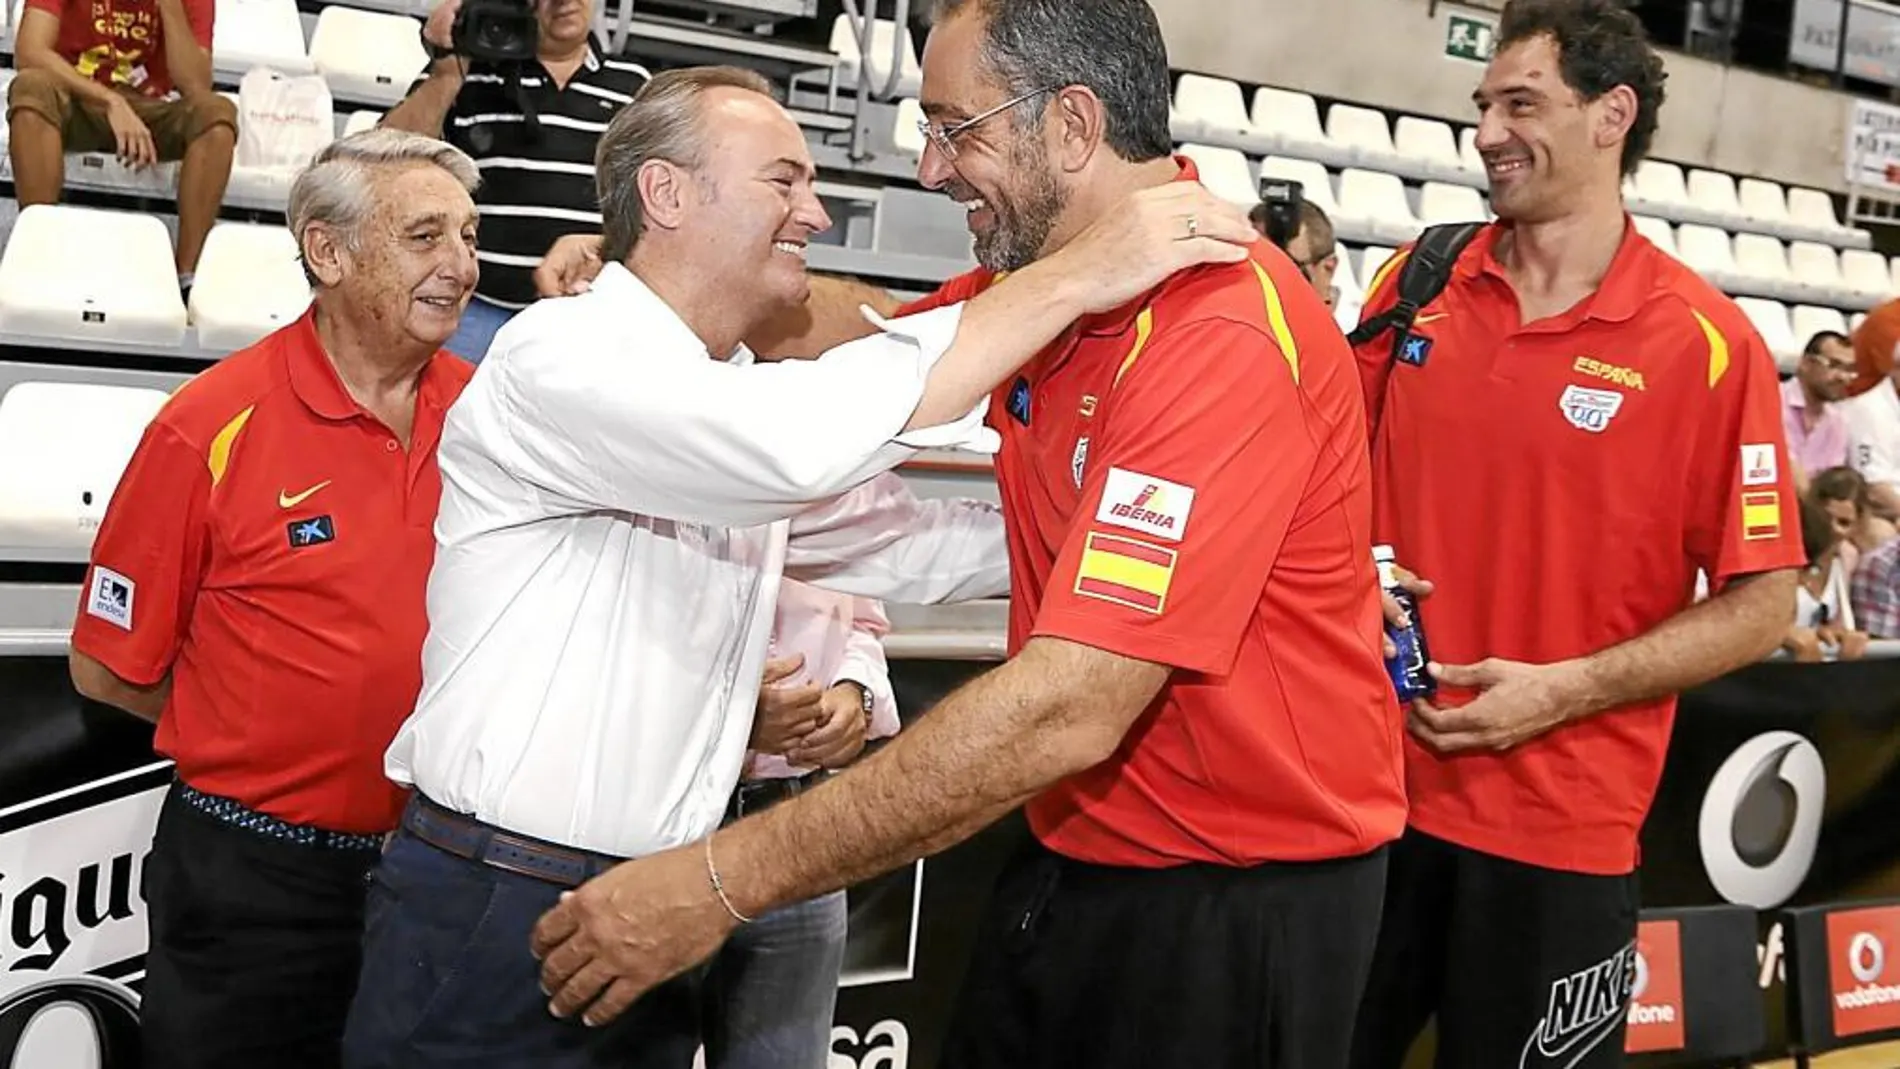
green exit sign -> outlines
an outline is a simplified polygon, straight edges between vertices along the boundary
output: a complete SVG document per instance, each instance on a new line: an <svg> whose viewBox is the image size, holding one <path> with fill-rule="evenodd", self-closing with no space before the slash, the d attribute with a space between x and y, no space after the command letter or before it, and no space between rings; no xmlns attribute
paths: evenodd
<svg viewBox="0 0 1900 1069"><path fill-rule="evenodd" d="M1483 64L1490 61L1494 48L1496 28L1495 23L1488 19L1470 15L1452 13L1447 15L1447 24L1444 50L1446 57Z"/></svg>

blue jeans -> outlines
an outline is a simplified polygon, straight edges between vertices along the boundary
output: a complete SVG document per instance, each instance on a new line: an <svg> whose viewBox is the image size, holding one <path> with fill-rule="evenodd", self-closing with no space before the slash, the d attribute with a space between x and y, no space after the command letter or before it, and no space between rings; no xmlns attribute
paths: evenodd
<svg viewBox="0 0 1900 1069"><path fill-rule="evenodd" d="M472 295L463 312L456 332L442 347L474 364L479 364L486 354L497 331L516 314L515 310L500 307Z"/></svg>
<svg viewBox="0 0 1900 1069"><path fill-rule="evenodd" d="M707 1069L826 1069L838 982L844 956L847 926L846 894L840 891L776 910L738 928L713 959L704 981L702 998Z"/></svg>
<svg viewBox="0 0 1900 1069"><path fill-rule="evenodd" d="M611 1024L598 1029L551 1016L539 984L540 967L530 950L530 932L542 913L556 904L561 886L489 867L444 853L401 830L375 870L368 893L362 971L343 1037L343 1065L356 1069L689 1069L698 1042L697 974L690 973L650 991Z"/></svg>

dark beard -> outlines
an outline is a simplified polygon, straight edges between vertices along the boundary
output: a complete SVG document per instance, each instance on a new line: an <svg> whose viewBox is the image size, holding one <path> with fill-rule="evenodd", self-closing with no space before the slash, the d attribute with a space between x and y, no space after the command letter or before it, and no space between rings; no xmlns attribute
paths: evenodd
<svg viewBox="0 0 1900 1069"><path fill-rule="evenodd" d="M996 217L996 224L988 235L975 238L974 254L980 265L994 272L1015 271L1030 264L1038 257L1066 204L1066 196L1056 181L1040 145L1025 138L1010 151L1011 173L1022 177L1022 188L1012 192L1008 203L999 198L988 205Z"/></svg>

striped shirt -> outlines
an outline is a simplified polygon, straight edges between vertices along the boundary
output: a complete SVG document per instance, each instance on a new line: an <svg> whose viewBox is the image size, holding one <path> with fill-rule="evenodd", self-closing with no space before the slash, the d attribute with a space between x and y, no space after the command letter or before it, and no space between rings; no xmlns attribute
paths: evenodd
<svg viewBox="0 0 1900 1069"><path fill-rule="evenodd" d="M650 73L637 63L601 56L598 42L590 40L585 61L562 90L538 61L519 65L519 95L509 83L510 64L471 62L463 86L443 121L443 138L473 157L484 179L475 199L481 214L478 297L507 309L519 309L536 299L531 274L555 239L573 232L597 233L602 226L593 174L596 143L612 116L646 84ZM538 133L525 121L524 100L538 116Z"/></svg>

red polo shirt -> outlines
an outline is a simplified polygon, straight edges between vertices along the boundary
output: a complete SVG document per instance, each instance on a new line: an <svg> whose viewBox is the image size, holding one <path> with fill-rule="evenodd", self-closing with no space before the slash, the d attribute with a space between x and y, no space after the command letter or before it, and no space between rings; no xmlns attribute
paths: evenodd
<svg viewBox="0 0 1900 1069"><path fill-rule="evenodd" d="M1122 310L1082 320L1031 362L992 399L989 420L1004 440L996 468L1008 529L1013 584L1009 640L1012 655L1033 635L1058 637L1177 669L1111 759L1048 788L1026 808L1033 831L1053 851L1089 862L1139 867L1333 858L1361 854L1397 837L1405 821L1399 713L1380 655L1380 612L1369 537L1371 505L1362 411L1348 348L1321 301L1284 255L1260 243L1246 263L1189 270ZM979 271L955 279L909 311L972 297L992 280Z"/></svg>
<svg viewBox="0 0 1900 1069"><path fill-rule="evenodd" d="M349 396L319 344L311 313L188 381L156 416L121 479L97 535L72 645L131 683L150 686L172 673L172 689L154 740L188 784L290 822L350 833L375 833L393 828L404 796L382 773L383 752L419 694L425 582L433 557L432 527L441 490L435 451L445 413L471 375L470 365L440 352L423 371L409 448Z"/></svg>
<svg viewBox="0 0 1900 1069"><path fill-rule="evenodd" d="M1436 584L1420 611L1435 660L1467 664L1490 656L1538 664L1585 656L1644 633L1691 604L1698 567L1714 580L1804 564L1798 509L1780 421L1776 368L1759 337L1732 302L1627 226L1624 241L1598 291L1565 314L1521 325L1517 297L1492 251L1503 228L1493 224L1466 248L1444 293L1417 316L1418 334L1429 340L1422 364L1392 362L1389 334L1361 348L1358 358L1371 418L1377 537L1394 544L1401 562ZM1407 737L1411 824L1428 834L1499 856L1555 869L1598 874L1627 874L1637 863L1637 836L1660 777L1675 707L1670 697L1598 714L1504 752L1443 757ZM1373 283L1367 317L1390 306L1402 253ZM1439 704L1460 705L1473 695L1446 687Z"/></svg>

